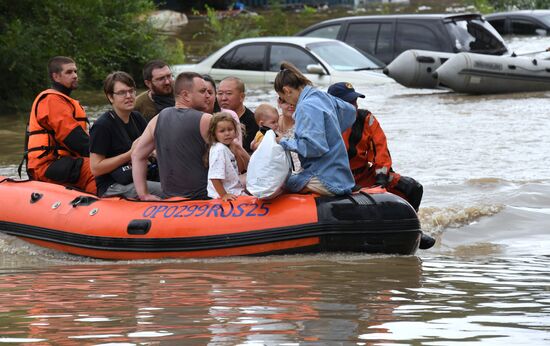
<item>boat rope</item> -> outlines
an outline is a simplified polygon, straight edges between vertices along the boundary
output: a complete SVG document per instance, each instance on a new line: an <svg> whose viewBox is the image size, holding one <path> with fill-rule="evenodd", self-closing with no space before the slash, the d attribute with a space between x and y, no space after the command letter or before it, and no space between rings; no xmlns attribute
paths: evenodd
<svg viewBox="0 0 550 346"><path fill-rule="evenodd" d="M20 180L16 180L12 178L7 177L5 178L1 180L0 179L0 183L6 182L21 183L27 182L31 180L30 179Z"/></svg>
<svg viewBox="0 0 550 346"><path fill-rule="evenodd" d="M523 66L515 65L509 65L508 67L511 69L521 69L525 71L534 72L550 72L550 69L548 68L531 69ZM513 68L510 66L514 66Z"/></svg>

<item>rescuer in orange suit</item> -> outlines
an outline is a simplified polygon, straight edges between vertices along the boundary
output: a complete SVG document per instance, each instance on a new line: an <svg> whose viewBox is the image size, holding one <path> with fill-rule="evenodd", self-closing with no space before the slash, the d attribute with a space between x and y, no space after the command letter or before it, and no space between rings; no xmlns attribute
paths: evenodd
<svg viewBox="0 0 550 346"><path fill-rule="evenodd" d="M388 191L401 197L408 201L413 208L418 211L423 195L423 186L411 177L402 176L393 171L391 156L387 144L386 137L379 123L372 113L367 110L358 108L357 98L366 96L357 92L350 83L342 82L331 85L328 89L328 93L345 101L355 106L358 115L352 127L342 133L348 154L350 165L356 184L363 187L381 186ZM420 249L427 249L434 245L435 239L423 233L420 244Z"/></svg>
<svg viewBox="0 0 550 346"><path fill-rule="evenodd" d="M83 108L78 101L70 97L71 92L78 87L77 67L73 59L61 56L51 58L48 64L48 72L52 83L52 87L40 93L36 98L31 109L27 131L25 153L27 160L27 172L30 179L76 187L87 192L96 194L96 184L89 165L89 146L88 119Z"/></svg>

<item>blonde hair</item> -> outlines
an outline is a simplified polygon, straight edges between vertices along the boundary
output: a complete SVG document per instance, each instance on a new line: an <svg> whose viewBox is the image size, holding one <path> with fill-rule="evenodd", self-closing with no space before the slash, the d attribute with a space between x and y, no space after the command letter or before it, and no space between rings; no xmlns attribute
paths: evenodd
<svg viewBox="0 0 550 346"><path fill-rule="evenodd" d="M255 120L258 126L260 121L265 119L265 117L271 115L269 114L273 113L278 116L279 116L279 114L276 108L271 105L266 103L261 103L256 109L254 113L254 116Z"/></svg>

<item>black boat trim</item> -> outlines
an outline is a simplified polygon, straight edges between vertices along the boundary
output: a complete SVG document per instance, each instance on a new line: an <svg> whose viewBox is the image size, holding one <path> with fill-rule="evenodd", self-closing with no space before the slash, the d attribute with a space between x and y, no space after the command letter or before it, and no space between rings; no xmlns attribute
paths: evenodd
<svg viewBox="0 0 550 346"><path fill-rule="evenodd" d="M351 222L338 224L318 223L288 227L274 228L258 231L252 231L228 234L182 238L122 238L85 235L11 222L0 221L0 232L19 237L33 239L87 249L114 251L141 252L176 252L206 250L238 247L263 244L314 237L337 236L354 238L358 236L383 238L387 236L395 237L399 233L421 233L419 219L408 219L388 222L372 221Z"/></svg>

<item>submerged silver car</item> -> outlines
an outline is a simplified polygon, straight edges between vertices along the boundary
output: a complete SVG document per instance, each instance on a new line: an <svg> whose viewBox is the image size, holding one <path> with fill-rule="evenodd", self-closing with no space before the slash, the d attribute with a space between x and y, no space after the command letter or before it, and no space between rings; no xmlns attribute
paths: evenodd
<svg viewBox="0 0 550 346"><path fill-rule="evenodd" d="M266 85L273 84L276 75L280 69L281 61L288 61L292 63L309 79L316 85L327 86L333 83L343 81L358 84L368 84L393 83L393 80L380 73L384 65L375 58L369 58L352 47L338 40L302 37L263 37L237 40L227 45L196 64L180 65L173 65L172 70L175 75L185 71L190 71L202 74L210 74L217 82L228 76L240 77L246 84Z"/></svg>

